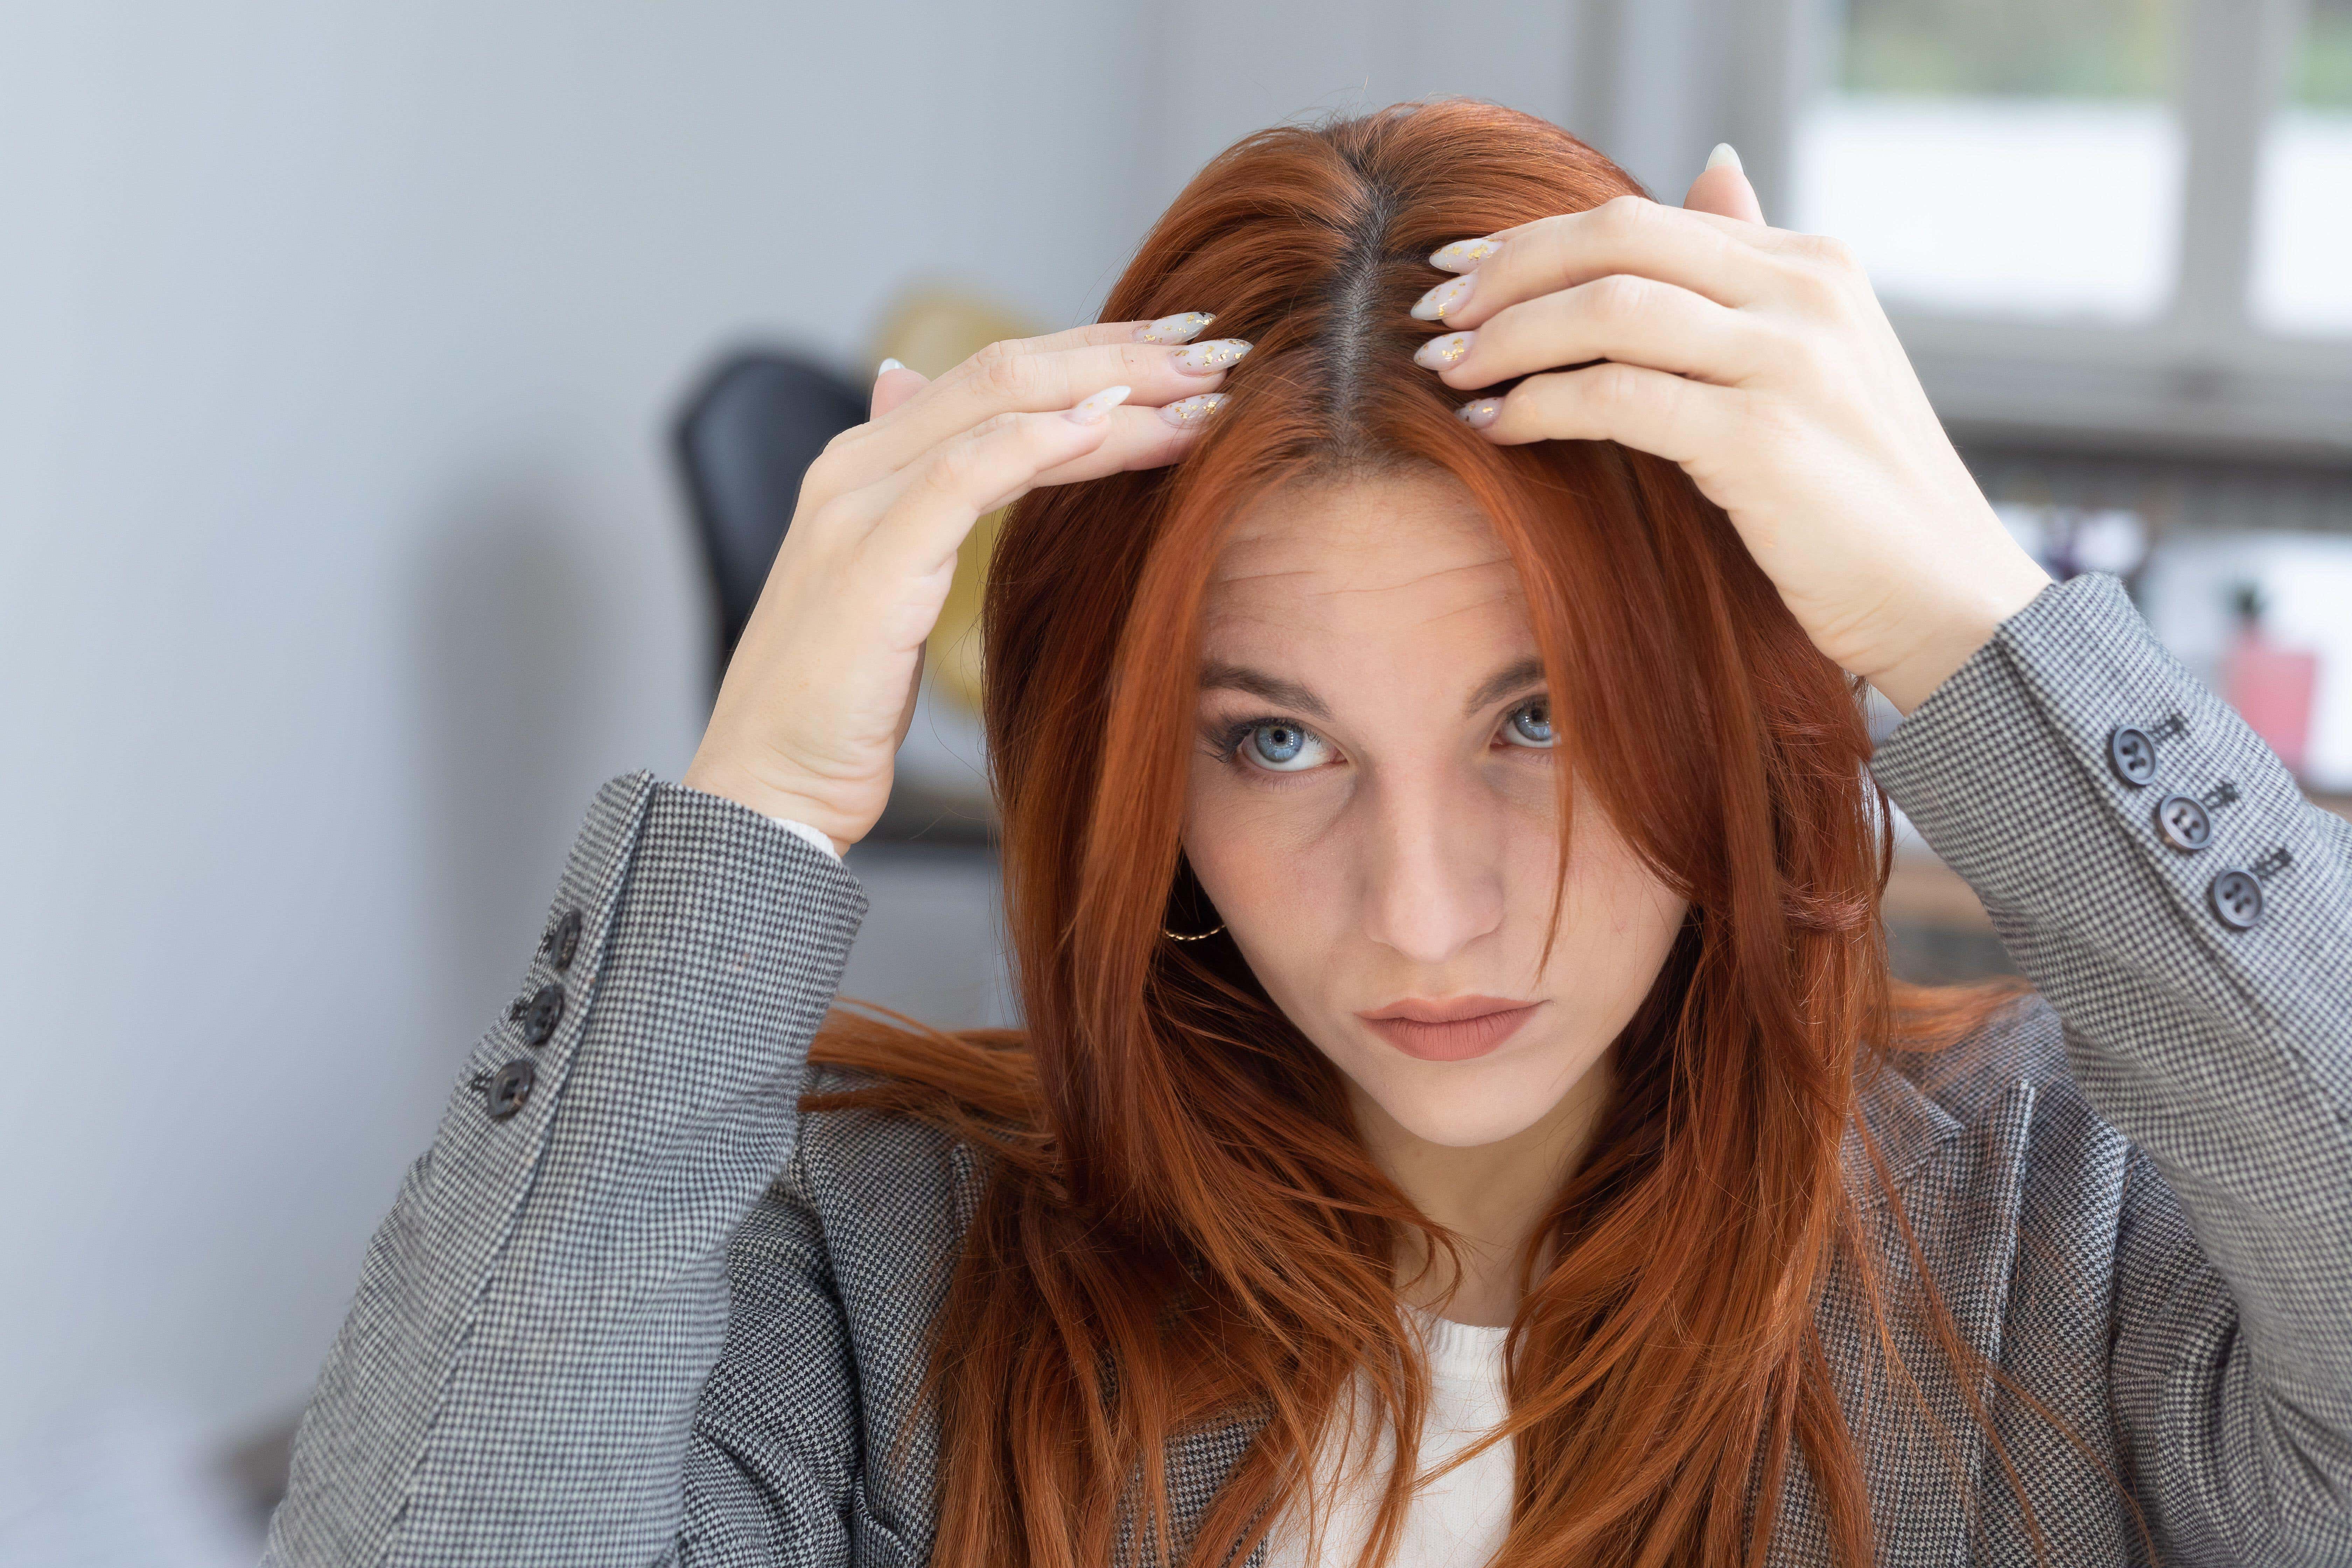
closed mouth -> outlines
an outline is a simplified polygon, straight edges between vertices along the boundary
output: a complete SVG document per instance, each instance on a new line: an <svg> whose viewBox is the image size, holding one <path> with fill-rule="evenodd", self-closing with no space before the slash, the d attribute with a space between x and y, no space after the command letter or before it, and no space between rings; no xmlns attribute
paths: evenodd
<svg viewBox="0 0 2352 1568"><path fill-rule="evenodd" d="M1410 999L1360 1016L1395 1048L1420 1060L1454 1061L1474 1058L1496 1049L1518 1029L1540 1004L1483 996L1465 996L1433 1003Z"/></svg>

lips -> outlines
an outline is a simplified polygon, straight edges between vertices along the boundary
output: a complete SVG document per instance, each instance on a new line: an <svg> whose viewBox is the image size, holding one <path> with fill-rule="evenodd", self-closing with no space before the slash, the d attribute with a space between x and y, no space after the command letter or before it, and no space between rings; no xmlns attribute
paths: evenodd
<svg viewBox="0 0 2352 1568"><path fill-rule="evenodd" d="M1518 1029L1540 1004L1491 996L1468 995L1435 1000L1409 999L1358 1016L1399 1051L1421 1060L1453 1061L1470 1059L1496 1050Z"/></svg>

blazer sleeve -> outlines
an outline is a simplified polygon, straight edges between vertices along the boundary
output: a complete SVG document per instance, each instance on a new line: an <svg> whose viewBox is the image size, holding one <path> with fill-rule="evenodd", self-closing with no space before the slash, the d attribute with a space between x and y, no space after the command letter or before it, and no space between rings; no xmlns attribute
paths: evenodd
<svg viewBox="0 0 2352 1568"><path fill-rule="evenodd" d="M2071 1069L2091 1107L2135 1144L2115 1247L2110 1389L2125 1476L2169 1563L2352 1563L2352 827L2306 801L2273 752L2159 646L2114 579L2089 575L2043 591L1896 729L1874 758L1874 773L1933 847L1976 889L2013 958L2060 1014Z"/></svg>
<svg viewBox="0 0 2352 1568"><path fill-rule="evenodd" d="M856 1394L838 1306L824 1278L810 1217L777 1179L791 1162L808 1044L830 1004L866 900L843 864L774 822L732 802L638 774L612 781L595 796L517 1001L472 1050L430 1148L414 1165L368 1251L355 1299L297 1433L289 1494L272 1520L266 1562L286 1565L603 1564L746 1561L756 1520L758 1562L846 1563L839 1540L854 1468ZM744 1313L793 1338L777 1389L805 1412L801 1448L749 1468L694 1429L698 1397L730 1330L730 1255L752 1289Z"/></svg>

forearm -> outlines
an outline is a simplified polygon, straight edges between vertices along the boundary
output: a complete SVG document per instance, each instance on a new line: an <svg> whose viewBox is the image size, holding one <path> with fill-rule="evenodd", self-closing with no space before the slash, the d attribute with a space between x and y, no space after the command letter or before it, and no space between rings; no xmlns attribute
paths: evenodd
<svg viewBox="0 0 2352 1568"><path fill-rule="evenodd" d="M1936 849L1978 889L2015 957L2065 1019L2077 1080L2100 1113L2156 1158L2222 1271L2253 1288L2272 1270L2264 1252L2284 1231L2334 1242L2333 1266L2352 1267L2352 887L2346 825L2306 802L2278 762L2237 717L2165 655L2110 581L2084 579L2051 591L2021 615L1893 735L1873 763L1877 775ZM2194 852L2171 847L2155 817L2159 802L2179 794L2204 800L2210 842ZM2109 758L2110 737L2120 728L2149 736L2158 759L2151 777L2131 783ZM2217 902L2213 885L2233 872L2258 878L2261 919L2244 930ZM2310 1354L2345 1354L2346 1322L2332 1314ZM2293 1322L2280 1316L2259 1327L2294 1336Z"/></svg>
<svg viewBox="0 0 2352 1568"><path fill-rule="evenodd" d="M2191 1310L2175 1278L2188 1263L2126 1226L2117 1260L2116 1399L2153 1514L2195 1508L2223 1538L2343 1542L2352 1524L2331 1490L2352 1480L2352 832L2308 802L2261 741L2160 648L2111 580L2081 579L2044 593L1903 723L1874 760L1874 772L1933 847L1976 888L2016 961L2061 1014L2074 1079L2094 1109L2151 1159L2227 1297ZM2167 830L2158 808L2173 795L2198 801Z"/></svg>
<svg viewBox="0 0 2352 1568"><path fill-rule="evenodd" d="M601 791L566 867L553 920L578 910L581 936L565 967L549 943L534 955L522 994L562 996L561 1015L535 1047L531 1016L501 1018L472 1052L436 1136L372 1245L355 1302L300 1428L289 1495L272 1527L271 1560L288 1563L656 1562L677 1531L687 1438L696 1398L725 1333L727 1241L789 1155L806 1045L828 1006L865 900L845 868L793 835L736 804L634 775ZM528 1062L528 1092L499 1094L500 1071Z"/></svg>

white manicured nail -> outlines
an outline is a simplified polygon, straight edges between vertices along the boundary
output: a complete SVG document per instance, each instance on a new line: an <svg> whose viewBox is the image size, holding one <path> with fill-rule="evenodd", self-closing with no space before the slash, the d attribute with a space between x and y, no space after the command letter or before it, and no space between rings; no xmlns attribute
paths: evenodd
<svg viewBox="0 0 2352 1568"><path fill-rule="evenodd" d="M1229 395L1222 393L1209 393L1184 398L1162 406L1160 414L1170 423L1183 428L1194 426L1208 418L1226 401Z"/></svg>
<svg viewBox="0 0 2352 1568"><path fill-rule="evenodd" d="M893 356L883 360L877 368L877 377L894 370L906 369L905 365Z"/></svg>
<svg viewBox="0 0 2352 1568"><path fill-rule="evenodd" d="M1251 352L1253 345L1246 341L1236 339L1219 339L1193 344L1180 351L1173 356L1172 363L1181 370L1190 374L1202 374L1221 371L1238 362Z"/></svg>
<svg viewBox="0 0 2352 1568"><path fill-rule="evenodd" d="M1719 142L1712 150L1704 166L1709 170L1727 166L1737 172L1745 173L1740 159L1735 148L1729 142Z"/></svg>
<svg viewBox="0 0 2352 1568"><path fill-rule="evenodd" d="M1456 274L1468 273L1500 249L1500 243L1491 238L1478 237L1453 242L1432 253L1428 258L1430 265L1441 270Z"/></svg>
<svg viewBox="0 0 2352 1568"><path fill-rule="evenodd" d="M1414 362L1425 369L1441 371L1459 362L1471 347L1475 333L1468 331L1456 331L1433 338L1423 343L1413 356Z"/></svg>
<svg viewBox="0 0 2352 1568"><path fill-rule="evenodd" d="M1166 316L1141 325L1135 331L1135 339L1143 342L1174 344L1189 342L1215 318L1213 313L1200 311L1189 311Z"/></svg>
<svg viewBox="0 0 2352 1568"><path fill-rule="evenodd" d="M1131 386L1118 385L1104 389L1086 398L1066 411L1066 416L1074 423L1081 425L1093 425L1105 419L1112 409L1124 402L1131 393Z"/></svg>
<svg viewBox="0 0 2352 1568"><path fill-rule="evenodd" d="M1458 308L1470 292L1475 281L1475 274L1453 279L1430 289L1412 309L1410 313L1413 319L1424 321L1443 321L1446 310Z"/></svg>
<svg viewBox="0 0 2352 1568"><path fill-rule="evenodd" d="M1479 399L1460 407L1456 416L1473 427L1483 428L1495 423L1501 412L1502 399L1496 397Z"/></svg>

